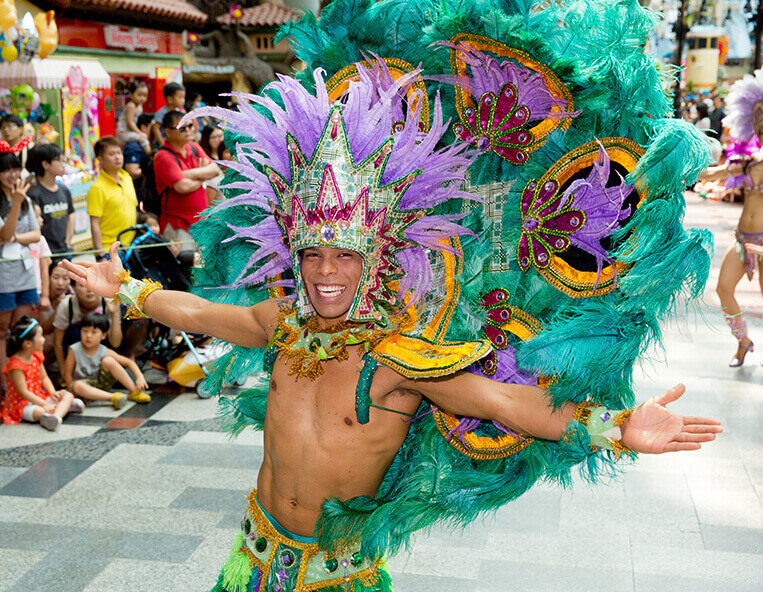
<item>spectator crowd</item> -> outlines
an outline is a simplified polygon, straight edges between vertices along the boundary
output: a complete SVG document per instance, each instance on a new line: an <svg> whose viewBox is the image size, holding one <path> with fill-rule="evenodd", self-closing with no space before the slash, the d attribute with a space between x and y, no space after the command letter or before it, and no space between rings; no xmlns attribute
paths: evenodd
<svg viewBox="0 0 763 592"><path fill-rule="evenodd" d="M74 207L70 191L56 180L64 173L63 152L56 144L21 145L20 125L9 115L0 120L3 142L19 148L0 152L0 369L1 416L4 423L33 422L54 431L67 413L82 412L87 401L104 401L119 409L128 398L140 403L148 402L147 385L134 358L147 334L145 324L123 320L118 301L106 301L80 285L73 286L58 262L73 255ZM195 118L178 127L187 109L198 107L202 97L194 95L186 105L186 88L174 82L163 86L165 105L154 114L142 112L149 92L145 84L139 83L129 88L129 99L116 124L116 136L101 137L94 146L99 172L87 195L87 210L96 260L108 256L109 247L118 239L125 248L150 236L154 246L166 248L181 261L193 261L196 245L188 230L205 208L216 200L223 172L216 162L232 159L224 144L223 130L206 118ZM117 382L129 394L111 392Z"/></svg>

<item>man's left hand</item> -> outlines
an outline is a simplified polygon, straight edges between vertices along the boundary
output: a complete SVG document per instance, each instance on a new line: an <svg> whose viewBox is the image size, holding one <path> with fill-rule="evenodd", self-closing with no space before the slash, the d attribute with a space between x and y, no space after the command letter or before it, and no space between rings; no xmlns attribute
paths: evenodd
<svg viewBox="0 0 763 592"><path fill-rule="evenodd" d="M653 397L635 409L632 414L621 427L622 443L635 452L657 454L667 452L694 450L700 449L701 443L713 441L717 434L722 432L721 422L713 418L682 416L671 412L664 406L679 399L686 390L684 384L679 384L662 395Z"/></svg>

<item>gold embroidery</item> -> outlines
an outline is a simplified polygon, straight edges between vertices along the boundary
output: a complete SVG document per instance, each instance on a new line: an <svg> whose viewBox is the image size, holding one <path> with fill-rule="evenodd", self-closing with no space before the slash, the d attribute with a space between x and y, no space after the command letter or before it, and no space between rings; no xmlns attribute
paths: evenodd
<svg viewBox="0 0 763 592"><path fill-rule="evenodd" d="M251 567L256 567L260 573L259 578L263 586L267 580L280 545L301 551L300 563L295 585L295 592L313 592L336 586L350 585L348 589L352 589L351 583L357 581L366 586L374 585L378 580L378 571L382 564L382 560L370 561L362 559L368 566L353 573L342 573L338 567L336 577L331 577L331 573L325 572L326 578L318 581L308 583L304 582L310 562L322 562L333 559L345 559L349 561L353 554L359 551L360 545L358 540L353 540L335 549L330 553L322 551L316 543L305 543L293 540L277 531L263 514L256 500L257 490L253 489L247 498L249 502L247 516L252 520L251 531L256 539L262 536L267 542L267 559L263 562L250 548L244 531L241 551L247 555Z"/></svg>
<svg viewBox="0 0 763 592"><path fill-rule="evenodd" d="M380 330L372 323L348 322L338 323L328 327L320 327L316 317L309 317L301 323L297 318L296 308L284 313L279 313L276 335L280 337L275 345L289 360L291 364L288 375L296 375L297 381L301 376L314 380L324 373L321 362L329 359L346 360L350 356L345 348L349 345L363 345L367 351L375 346L385 338L398 331L397 325L388 330Z"/></svg>

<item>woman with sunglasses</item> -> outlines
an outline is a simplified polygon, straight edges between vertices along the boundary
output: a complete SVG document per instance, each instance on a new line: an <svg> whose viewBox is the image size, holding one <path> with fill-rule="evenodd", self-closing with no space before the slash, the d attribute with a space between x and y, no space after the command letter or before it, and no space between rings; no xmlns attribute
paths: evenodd
<svg viewBox="0 0 763 592"><path fill-rule="evenodd" d="M177 127L184 115L177 111L171 111L164 116L162 126L166 137L164 146L156 152L153 163L156 183L156 192L161 197L160 230L168 240L181 240L181 250L195 250L195 245L187 229L196 221L198 216L207 206L207 198L204 185L220 173L219 167L212 161L199 144L192 140L195 134L195 125L190 121L179 127Z"/></svg>

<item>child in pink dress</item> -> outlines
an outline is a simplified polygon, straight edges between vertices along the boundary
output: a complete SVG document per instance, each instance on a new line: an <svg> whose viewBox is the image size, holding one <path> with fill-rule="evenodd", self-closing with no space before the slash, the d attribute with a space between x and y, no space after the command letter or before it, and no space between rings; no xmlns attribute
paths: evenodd
<svg viewBox="0 0 763 592"><path fill-rule="evenodd" d="M65 415L70 412L79 413L84 410L84 403L66 390L56 390L47 374L43 364L44 358L43 349L45 341L42 329L37 320L24 316L13 326L7 345L8 361L2 372L7 375L7 390L1 413L3 423L14 424L23 421L38 422L46 429L54 431L59 427Z"/></svg>

